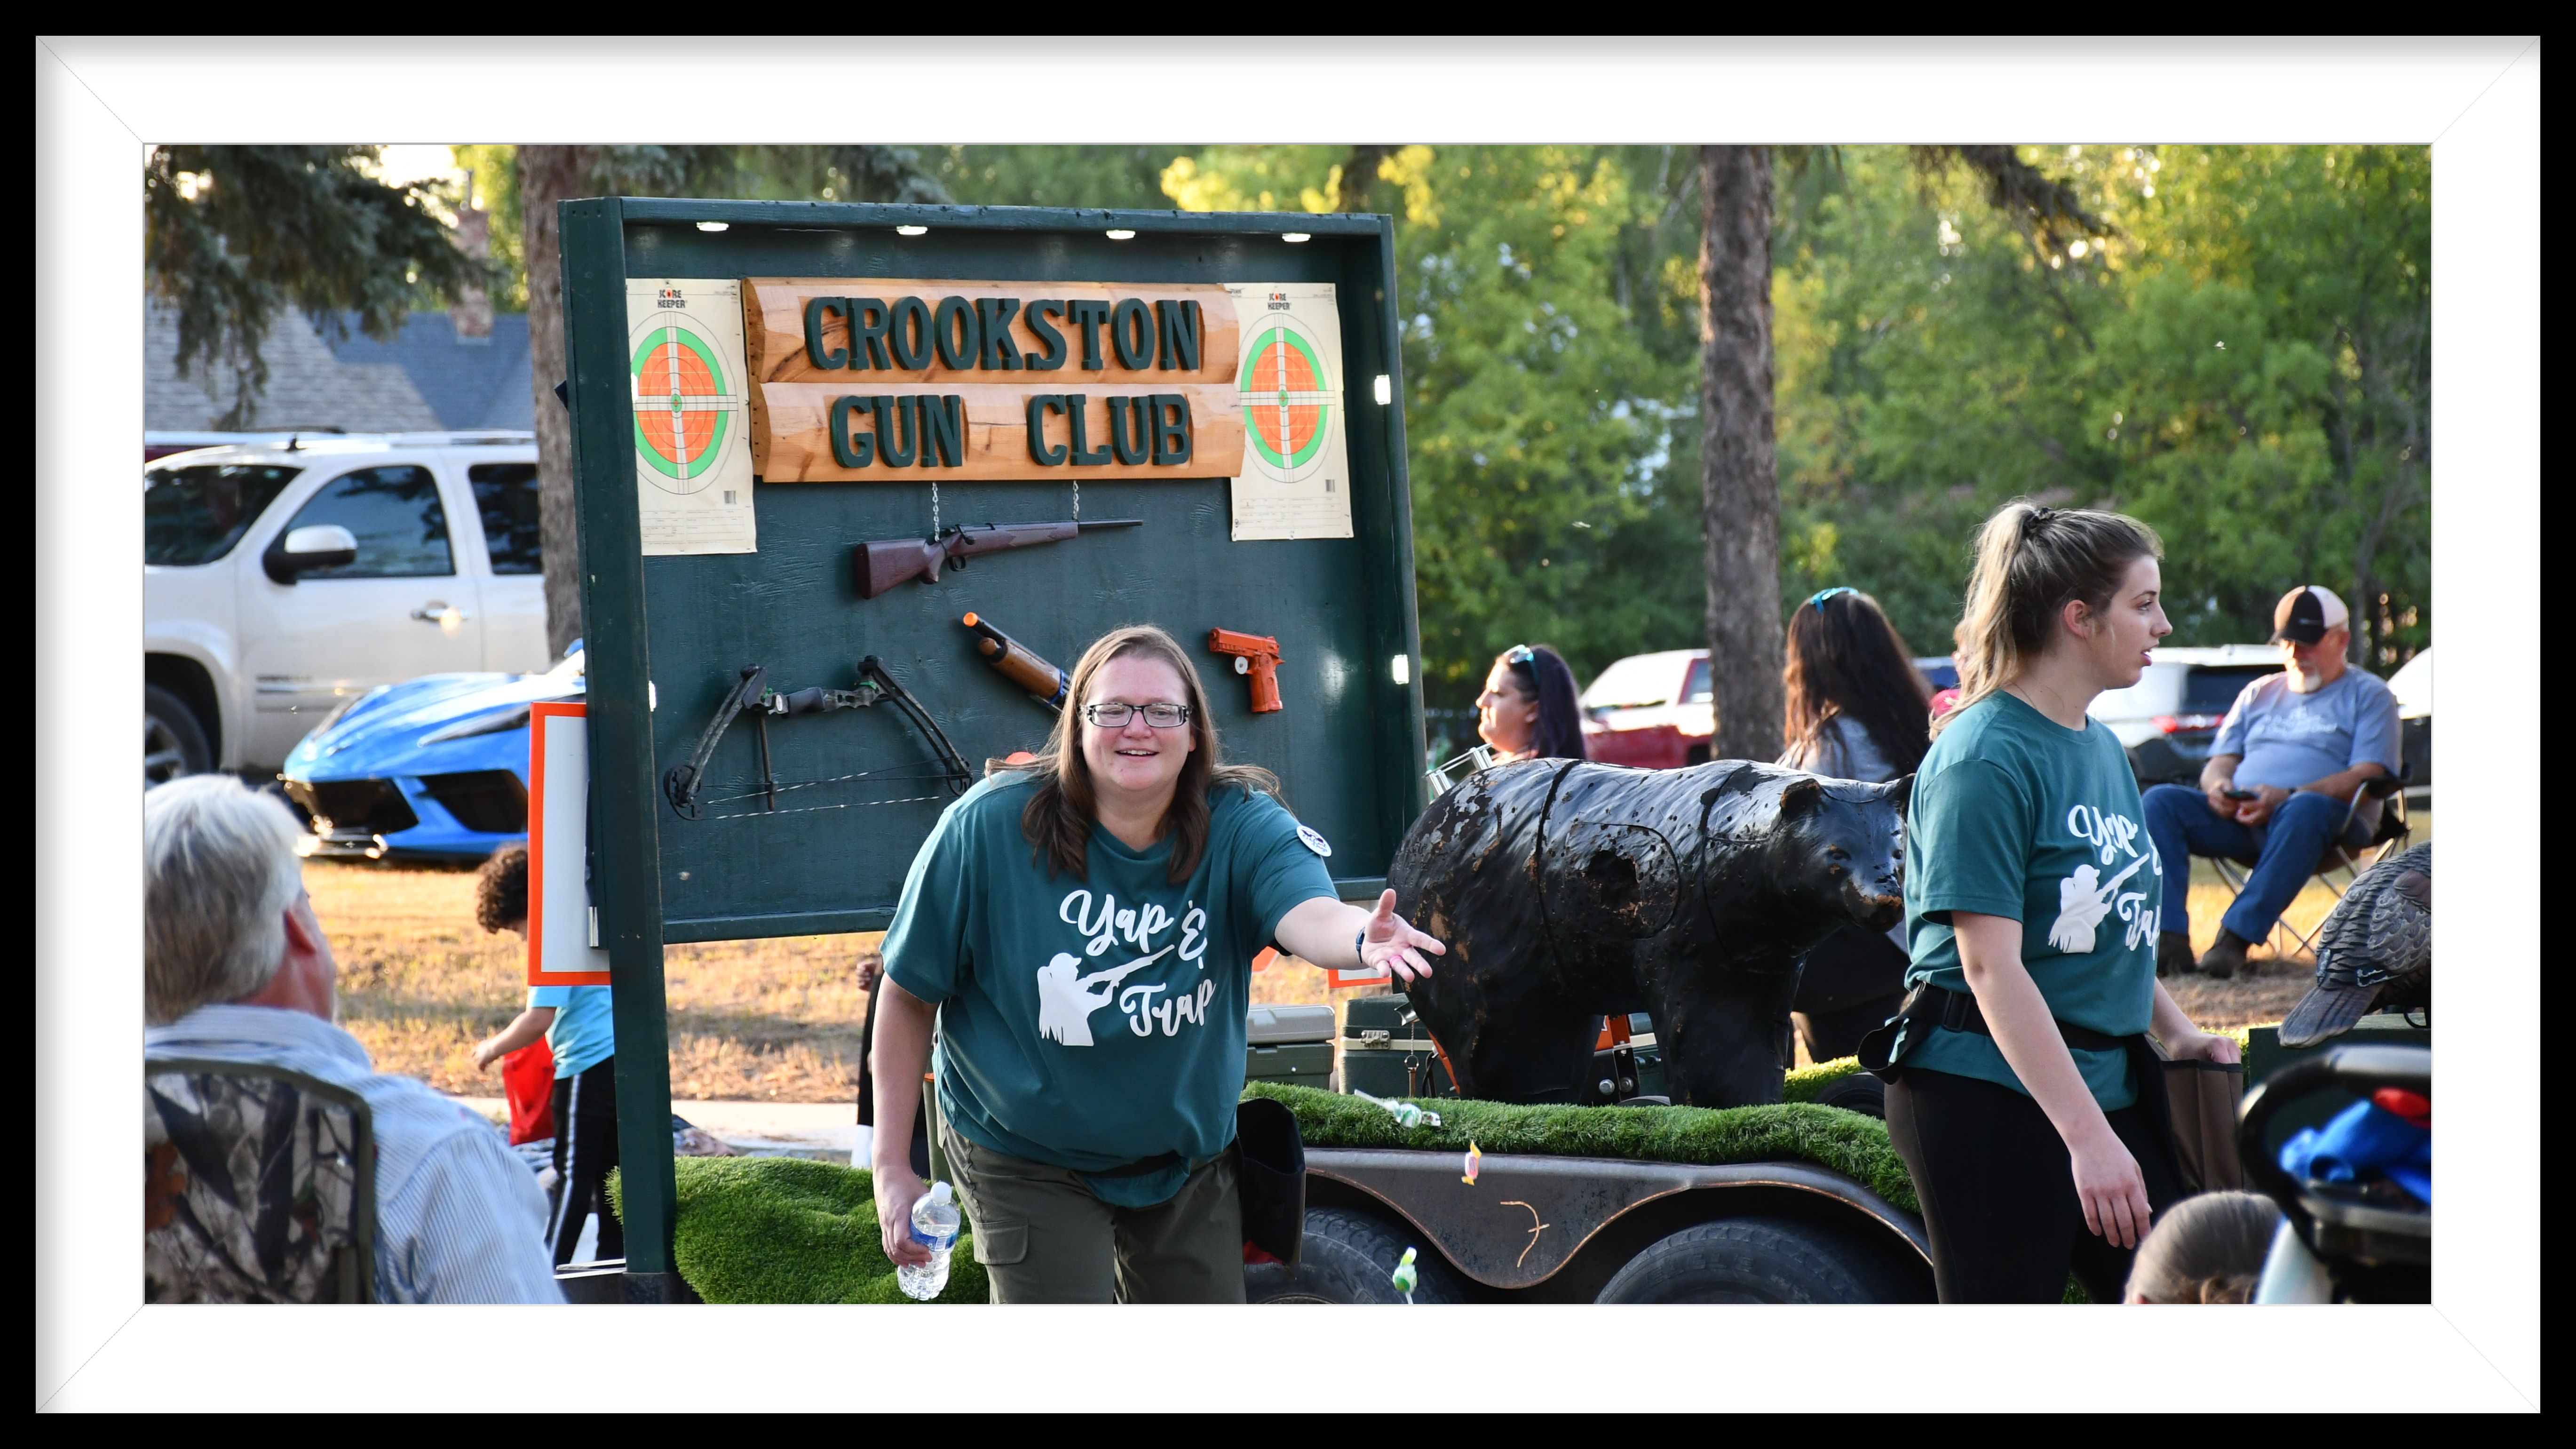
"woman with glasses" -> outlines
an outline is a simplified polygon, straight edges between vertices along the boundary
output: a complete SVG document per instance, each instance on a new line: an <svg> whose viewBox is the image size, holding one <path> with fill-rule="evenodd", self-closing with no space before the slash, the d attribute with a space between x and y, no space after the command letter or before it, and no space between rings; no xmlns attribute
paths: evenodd
<svg viewBox="0 0 2576 1449"><path fill-rule="evenodd" d="M1574 677L1567 662L1550 647L1519 645L1497 655L1477 704L1479 736L1494 750L1496 763L1541 758L1588 759Z"/></svg>
<svg viewBox="0 0 2576 1449"><path fill-rule="evenodd" d="M1830 778L1881 783L1914 772L1930 745L1928 683L1911 663L1908 649L1873 597L1851 587L1833 587L1812 595L1793 612L1786 633L1784 684L1786 749L1778 764ZM1793 1007L1793 1021L1812 1061L1824 1061L1853 1054L1862 1035L1891 1015L1902 995L1907 958L1901 925L1884 934L1849 926L1808 953Z"/></svg>
<svg viewBox="0 0 2576 1449"><path fill-rule="evenodd" d="M948 808L915 859L886 938L872 1059L875 1081L874 1186L885 1251L900 1265L929 1261L908 1220L925 1186L905 1154L937 1019L940 1143L997 1302L1244 1302L1243 1229L1232 1143L1245 1066L1250 959L1268 943L1328 969L1385 968L1409 982L1446 948L1397 917L1391 890L1371 910L1339 901L1326 862L1330 843L1290 815L1268 770L1224 763L1198 675L1184 649L1159 628L1116 630L1086 651L1070 675L1065 708L1042 756L1024 766L999 769Z"/></svg>

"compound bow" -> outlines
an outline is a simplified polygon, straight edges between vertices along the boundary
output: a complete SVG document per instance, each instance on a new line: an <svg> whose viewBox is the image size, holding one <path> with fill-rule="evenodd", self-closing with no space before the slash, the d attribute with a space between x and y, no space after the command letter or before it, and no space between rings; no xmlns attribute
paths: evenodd
<svg viewBox="0 0 2576 1449"><path fill-rule="evenodd" d="M920 771L931 765L949 795L962 795L973 782L972 772L933 719L875 655L860 660L856 689L809 688L783 694L767 688L764 666L746 665L702 732L688 760L670 770L664 778L665 793L676 814L691 821L702 818L702 807L759 799L765 808L718 815L716 819L914 802L941 798L933 795L778 809L777 798L781 792L866 780L919 780L935 778ZM770 718L871 707L881 702L892 703L931 744L935 759L809 781L779 781L772 767L767 727ZM748 710L756 723L760 788L739 794L702 799L714 750L736 717Z"/></svg>

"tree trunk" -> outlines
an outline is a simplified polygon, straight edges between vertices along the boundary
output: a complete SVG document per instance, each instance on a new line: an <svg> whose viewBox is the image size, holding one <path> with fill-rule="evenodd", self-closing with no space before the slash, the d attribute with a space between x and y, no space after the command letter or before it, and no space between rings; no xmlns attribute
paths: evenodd
<svg viewBox="0 0 2576 1449"><path fill-rule="evenodd" d="M517 150L528 284L528 319L540 485L540 528L549 650L559 661L582 634L581 570L568 409L554 391L568 376L565 348L558 201L583 195L598 158L596 147L530 145Z"/></svg>
<svg viewBox="0 0 2576 1449"><path fill-rule="evenodd" d="M1703 226L1700 256L1703 444L1703 505L1707 578L1707 623L1716 727L1711 759L1776 759L1782 743L1784 636L1779 603L1779 508L1774 426L1770 283L1773 179L1766 147L1701 147Z"/></svg>

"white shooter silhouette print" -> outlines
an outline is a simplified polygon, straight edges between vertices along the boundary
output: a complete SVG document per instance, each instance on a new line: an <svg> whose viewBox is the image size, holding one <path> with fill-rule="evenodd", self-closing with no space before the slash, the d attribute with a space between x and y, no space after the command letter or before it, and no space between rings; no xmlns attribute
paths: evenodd
<svg viewBox="0 0 2576 1449"><path fill-rule="evenodd" d="M1093 892L1078 888L1060 902L1059 918L1087 938L1081 955L1060 951L1035 972L1041 1037L1071 1048L1096 1045L1089 1018L1114 1002L1126 1016L1130 1032L1138 1037L1175 1036L1182 1025L1204 1025L1217 982L1202 975L1196 982L1168 978L1162 982L1125 984L1127 977L1167 957L1194 975L1207 947L1205 911L1184 901L1178 939L1156 948L1152 939L1175 926L1169 911L1154 903L1122 908L1112 893L1100 895L1095 913ZM1124 964L1084 973L1084 958L1106 955L1121 941L1144 954Z"/></svg>
<svg viewBox="0 0 2576 1449"><path fill-rule="evenodd" d="M2126 817L2079 804L2072 808L2067 821L2070 832L2097 852L2102 867L2112 865L2123 853L2133 858L2106 881L2093 861L2080 864L2059 884L2060 910L2047 935L2050 946L2067 954L2087 954L2096 949L2097 926L2115 911L2125 926L2125 948L2134 950L2157 927L2156 913L2145 909L2145 892L2120 889L2144 866L2161 878L2161 863L2139 826Z"/></svg>

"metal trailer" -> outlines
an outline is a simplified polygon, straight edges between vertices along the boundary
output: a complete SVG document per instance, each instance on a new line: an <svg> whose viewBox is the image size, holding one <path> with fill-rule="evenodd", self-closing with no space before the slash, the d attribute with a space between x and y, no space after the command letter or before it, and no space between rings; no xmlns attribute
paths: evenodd
<svg viewBox="0 0 2576 1449"><path fill-rule="evenodd" d="M1295 1266L1273 1262L1247 1266L1247 1294L1253 1303L1389 1303L1406 1301L1393 1282L1405 1249L1416 1248L1414 1303L1493 1302L1711 1303L1716 1302L1933 1302L1935 1295L1928 1240L1920 1219L1843 1174L1803 1162L1773 1161L1711 1166L1601 1158L1500 1154L1482 1156L1474 1183L1465 1182L1461 1154L1407 1149L1308 1148L1304 1239Z"/></svg>

